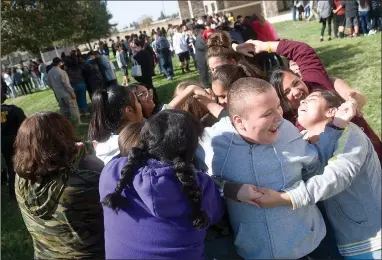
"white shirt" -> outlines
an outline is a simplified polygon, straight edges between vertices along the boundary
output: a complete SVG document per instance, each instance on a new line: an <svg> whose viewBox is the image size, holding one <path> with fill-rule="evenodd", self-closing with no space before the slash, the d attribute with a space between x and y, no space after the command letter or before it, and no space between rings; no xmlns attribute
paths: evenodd
<svg viewBox="0 0 382 260"><path fill-rule="evenodd" d="M112 158L120 153L118 142L119 135L112 135L107 141L102 143L98 143L95 149L96 155L99 159L103 161L105 165L109 162Z"/></svg>
<svg viewBox="0 0 382 260"><path fill-rule="evenodd" d="M174 34L173 39L173 47L176 55L177 54L178 54L189 51L188 50L188 46L185 39L184 35L178 32Z"/></svg>
<svg viewBox="0 0 382 260"><path fill-rule="evenodd" d="M4 73L3 76L4 80L7 85L8 86L9 86L13 85L13 81L10 75L6 73Z"/></svg>

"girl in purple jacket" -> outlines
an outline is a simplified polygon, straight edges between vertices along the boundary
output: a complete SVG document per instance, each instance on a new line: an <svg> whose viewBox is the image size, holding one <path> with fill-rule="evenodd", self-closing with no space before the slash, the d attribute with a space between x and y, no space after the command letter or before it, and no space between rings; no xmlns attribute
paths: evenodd
<svg viewBox="0 0 382 260"><path fill-rule="evenodd" d="M138 145L130 149L128 158L117 156L108 163L101 174L99 186L101 200L104 212L105 242L106 259L204 259L204 242L207 227L219 221L223 214L223 204L219 192L211 178L204 173L196 171L192 162L198 144L198 140L203 131L200 122L185 112L176 110L164 110L149 119L143 127Z"/></svg>

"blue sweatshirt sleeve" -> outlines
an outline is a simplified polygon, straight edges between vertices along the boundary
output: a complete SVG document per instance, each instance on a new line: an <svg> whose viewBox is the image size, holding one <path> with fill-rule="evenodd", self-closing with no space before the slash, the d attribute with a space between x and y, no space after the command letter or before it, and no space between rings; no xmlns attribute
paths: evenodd
<svg viewBox="0 0 382 260"><path fill-rule="evenodd" d="M315 175L323 172L323 169L327 163L327 161L331 158L336 147L337 141L340 137L344 130L339 130L326 125L324 132L320 134L320 141L316 144L307 144L307 148L310 153L316 154L313 160L305 164L302 172L302 176L304 180L306 180Z"/></svg>
<svg viewBox="0 0 382 260"><path fill-rule="evenodd" d="M360 172L360 170L366 159L368 148L367 138L359 128L357 132L356 125L352 125L350 129L347 127L339 139L335 142L336 148L333 154L330 158L328 164L324 169L323 174L317 175L311 178L307 182L301 181L295 183L295 185L285 190L291 198L292 204L294 209L300 208L305 206L314 204L321 200L325 200L336 195L349 187L354 179Z"/></svg>

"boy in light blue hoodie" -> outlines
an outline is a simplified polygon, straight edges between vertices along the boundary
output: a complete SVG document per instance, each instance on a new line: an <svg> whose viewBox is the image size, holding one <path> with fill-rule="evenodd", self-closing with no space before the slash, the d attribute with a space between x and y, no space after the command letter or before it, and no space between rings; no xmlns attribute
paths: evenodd
<svg viewBox="0 0 382 260"><path fill-rule="evenodd" d="M347 259L381 259L381 166L377 155L369 138L355 124L349 123L341 137L336 143L334 155L329 161L322 174L314 176L305 182L301 180L291 187L286 189L287 200L280 200L280 193L257 187L256 190L263 192L265 194L255 202L263 207L283 205L290 205L295 210L314 204L319 201L324 200L327 215L333 227L340 253ZM323 130L325 125L331 122L336 111L343 101L334 92L319 90L314 90L301 104L298 110L298 121L307 130L304 134L308 142L319 143L326 146L325 141L317 138Z"/></svg>
<svg viewBox="0 0 382 260"><path fill-rule="evenodd" d="M282 111L276 91L270 84L262 80L253 78L243 78L238 80L232 85L228 95L228 108L230 117L223 118L211 128L206 128L198 150L196 156L201 165L207 166L209 173L228 182L252 184L265 187L279 191L285 190L304 177L319 171L321 167L317 148L306 143L297 129L289 122L282 119ZM278 207L270 209L259 209L250 204L228 199L226 202L231 225L234 232L236 250L240 256L246 259L297 259L308 255L318 247L326 232L324 221L317 207L312 205L296 210L286 207ZM332 127L326 127L322 139L327 140L328 144L336 142L343 131L335 126L341 126L337 119ZM247 185L243 185L239 190L236 198L241 199ZM349 119L348 113L343 113L342 117L346 123ZM332 147L328 146L324 150L331 151ZM224 195L228 189L222 187Z"/></svg>

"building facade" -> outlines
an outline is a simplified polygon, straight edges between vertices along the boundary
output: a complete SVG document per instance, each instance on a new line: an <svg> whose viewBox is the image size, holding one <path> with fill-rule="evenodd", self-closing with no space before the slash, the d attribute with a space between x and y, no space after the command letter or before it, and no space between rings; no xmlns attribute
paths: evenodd
<svg viewBox="0 0 382 260"><path fill-rule="evenodd" d="M293 0L287 0L271 1L267 0L241 1L221 1L206 1L196 0L192 1L178 0L179 11L180 19L183 20L196 17L200 17L204 15L211 15L217 13L221 14L227 12L232 12L235 17L239 15L245 16L250 15L254 13L261 13L266 18L273 17L278 15L282 12L290 9L293 3Z"/></svg>

